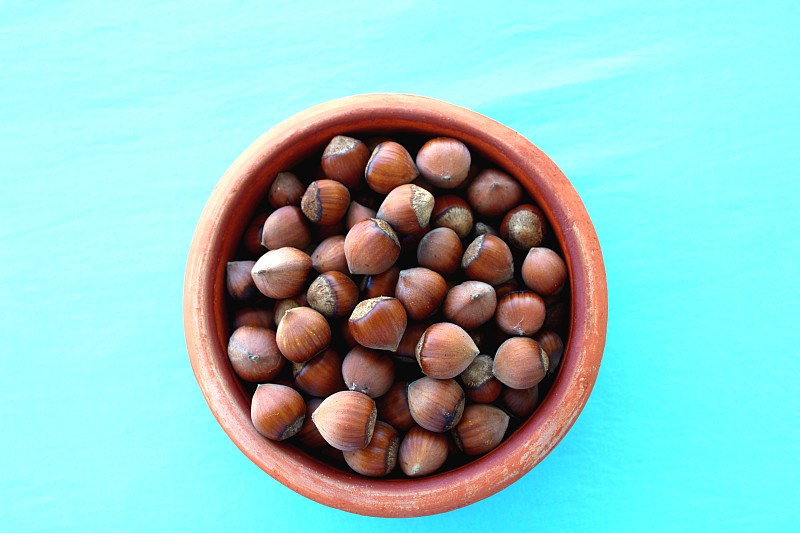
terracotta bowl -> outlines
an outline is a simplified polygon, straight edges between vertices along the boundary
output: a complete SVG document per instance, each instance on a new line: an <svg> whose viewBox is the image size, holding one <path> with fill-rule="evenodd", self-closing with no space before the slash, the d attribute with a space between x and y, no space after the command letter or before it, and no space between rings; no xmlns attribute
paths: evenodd
<svg viewBox="0 0 800 533"><path fill-rule="evenodd" d="M437 100L411 95L380 94L349 97L319 105L293 116L266 132L239 156L215 188L201 216L189 253L184 290L184 322L189 356L196 378L215 417L236 445L265 472L289 488L319 503L354 513L385 517L404 517L428 515L463 507L496 493L530 471L558 444L578 417L589 396L598 372L605 341L607 317L607 287L601 251L593 225L579 197L565 176L547 156L519 134L480 114ZM568 265L572 300L568 342L557 377L536 412L495 450L459 468L421 479L369 479L330 465L290 445L268 441L256 432L250 420L250 397L234 374L226 352L230 331L225 288L226 261L232 260L244 230L275 175L320 152L335 134L390 133L457 137L486 160L514 176L546 214Z"/></svg>

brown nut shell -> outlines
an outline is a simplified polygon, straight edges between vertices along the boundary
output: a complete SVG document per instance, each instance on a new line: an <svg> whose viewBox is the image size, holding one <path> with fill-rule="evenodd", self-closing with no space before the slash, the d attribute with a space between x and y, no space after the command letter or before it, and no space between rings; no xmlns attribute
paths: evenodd
<svg viewBox="0 0 800 533"><path fill-rule="evenodd" d="M301 200L301 210L310 221L320 225L330 225L343 220L350 203L350 194L348 188L337 181L328 179L314 181L307 188Z"/></svg>
<svg viewBox="0 0 800 533"><path fill-rule="evenodd" d="M479 327L489 321L495 313L497 302L494 288L489 284L479 281L467 281L451 288L444 299L442 310L446 319L469 331Z"/></svg>
<svg viewBox="0 0 800 533"><path fill-rule="evenodd" d="M447 458L449 447L447 438L444 434L432 432L418 426L414 426L408 431L401 442L398 455L398 459L402 472L410 477L419 477L434 473L444 464Z"/></svg>
<svg viewBox="0 0 800 533"><path fill-rule="evenodd" d="M380 296L395 297L395 290L399 277L400 268L396 267L391 267L383 273L365 276L361 284L362 298L365 299L375 298Z"/></svg>
<svg viewBox="0 0 800 533"><path fill-rule="evenodd" d="M265 250L261 243L261 231L262 233L264 223L269 215L269 213L260 213L253 218L246 228L242 237L242 246L249 255L256 258L262 255Z"/></svg>
<svg viewBox="0 0 800 533"><path fill-rule="evenodd" d="M264 308L257 308L244 308L236 310L234 313L232 325L234 329L244 326L249 326L265 328L272 328L275 324L273 310Z"/></svg>
<svg viewBox="0 0 800 533"><path fill-rule="evenodd" d="M547 228L547 223L544 214L538 207L530 204L524 204L513 209L506 214L503 219L500 228L500 235L507 243L516 248L522 250L528 250L541 244L546 234Z"/></svg>
<svg viewBox="0 0 800 533"><path fill-rule="evenodd" d="M400 243L397 235L388 223L380 219L373 218L356 223L348 232L345 238L344 251L350 273L355 274L379 274L389 269L396 261L400 253Z"/></svg>
<svg viewBox="0 0 800 533"><path fill-rule="evenodd" d="M324 398L311 398L306 401L306 412L304 421L302 427L295 436L292 441L307 449L316 449L329 446L318 430L313 420L313 414L322 402Z"/></svg>
<svg viewBox="0 0 800 533"><path fill-rule="evenodd" d="M274 208L278 208L289 205L300 206L302 197L306 188L298 178L292 172L279 172L276 176L271 185L268 194L268 202Z"/></svg>
<svg viewBox="0 0 800 533"><path fill-rule="evenodd" d="M445 227L452 229L458 235L460 239L464 239L469 235L472 230L474 221L472 211L468 203L463 199L457 196L451 195L444 195L436 197L431 217L431 224L434 228Z"/></svg>
<svg viewBox="0 0 800 533"><path fill-rule="evenodd" d="M531 336L541 329L545 319L546 309L543 299L536 293L529 291L515 291L507 294L500 299L497 305L495 319L499 328L508 335Z"/></svg>
<svg viewBox="0 0 800 533"><path fill-rule="evenodd" d="M325 399L311 416L314 421L319 432L330 445L339 450L346 451L362 449L366 447L372 438L377 416L377 411L374 400L368 396L361 393L350 391L342 391L333 394Z"/></svg>
<svg viewBox="0 0 800 533"><path fill-rule="evenodd" d="M306 406L300 394L290 387L277 384L263 384L258 386L253 396L251 406L251 419L257 431L263 436L271 440L281 441L295 435L303 425Z"/></svg>
<svg viewBox="0 0 800 533"><path fill-rule="evenodd" d="M454 274L459 268L463 254L463 246L459 237L451 228L441 227L430 231L423 236L417 246L417 260L420 266L425 267L444 275Z"/></svg>
<svg viewBox="0 0 800 533"><path fill-rule="evenodd" d="M420 322L409 322L404 333L399 345L395 351L395 355L406 358L412 359L416 359L415 350L420 338L424 332L431 324L429 321L424 321Z"/></svg>
<svg viewBox="0 0 800 533"><path fill-rule="evenodd" d="M290 247L301 249L308 247L312 239L312 235L306 219L301 210L295 206L284 206L273 212L266 220L263 227L261 241L262 245L269 250L273 250L284 247Z"/></svg>
<svg viewBox="0 0 800 533"><path fill-rule="evenodd" d="M376 145L366 166L365 175L368 186L373 190L381 194L386 194L396 187L412 182L419 174L414 162L407 150L401 145L392 141L387 141Z"/></svg>
<svg viewBox="0 0 800 533"><path fill-rule="evenodd" d="M227 350L230 361L236 374L245 381L260 383L270 381L280 373L286 362L278 348L274 331L261 327L243 326L236 329L230 337Z"/></svg>
<svg viewBox="0 0 800 533"><path fill-rule="evenodd" d="M260 292L270 298L281 299L289 298L298 294L303 289L312 264L310 257L296 248L286 247L266 252L253 266L251 272L254 281Z"/></svg>
<svg viewBox="0 0 800 533"><path fill-rule="evenodd" d="M549 367L548 372L553 373L558 367L564 352L564 343L560 336L555 331L548 329L544 329L535 334L534 338L543 350L547 353L549 361Z"/></svg>
<svg viewBox="0 0 800 533"><path fill-rule="evenodd" d="M413 320L421 320L432 315L437 311L443 300L447 291L447 283L441 275L429 269L421 267L417 267L400 271L395 291L395 296L404 306L409 317Z"/></svg>
<svg viewBox="0 0 800 533"><path fill-rule="evenodd" d="M442 432L450 430L460 421L465 403L465 392L454 379L436 379L429 377L423 377L411 383L408 388L408 399L411 416L418 425L430 431L437 432Z"/></svg>
<svg viewBox="0 0 800 533"><path fill-rule="evenodd" d="M400 431L405 431L415 425L414 419L411 415L408 403L408 382L403 381L399 381L394 383L386 393L375 399L378 412L378 418L388 423Z"/></svg>
<svg viewBox="0 0 800 533"><path fill-rule="evenodd" d="M460 140L444 137L428 140L420 149L417 154L416 163L420 173L427 181L436 187L444 189L451 189L459 187L467 178L470 170L471 156L468 148Z"/></svg>
<svg viewBox="0 0 800 533"><path fill-rule="evenodd" d="M358 301L358 287L347 275L336 271L331 271L320 274L311 284L307 292L307 299L310 307L316 310L326 317L343 317L350 314Z"/></svg>
<svg viewBox="0 0 800 533"><path fill-rule="evenodd" d="M317 311L308 307L296 307L286 311L277 327L276 338L278 347L283 355L290 361L294 363L303 363L309 360L327 348L331 341L331 329L325 317Z"/></svg>
<svg viewBox="0 0 800 533"><path fill-rule="evenodd" d="M297 307L303 307L307 306L307 301L304 294L290 298L282 299L275 302L274 309L274 321L276 326L278 325L285 314L287 310Z"/></svg>
<svg viewBox="0 0 800 533"><path fill-rule="evenodd" d="M407 323L407 316L404 307L397 299L389 297L378 297L363 301L356 305L349 319L350 329L357 342L363 346L375 349L392 351L396 350L405 331Z"/></svg>
<svg viewBox="0 0 800 533"><path fill-rule="evenodd" d="M434 198L432 194L424 189L413 184L403 184L390 191L378 209L376 217L389 223L396 232L403 235L417 234L423 229L428 227L434 204Z"/></svg>
<svg viewBox="0 0 800 533"><path fill-rule="evenodd" d="M387 393L394 382L395 374L395 368L393 360L385 353L361 346L356 346L349 351L345 357L341 367L341 374L347 389L365 394L373 398L379 397Z"/></svg>
<svg viewBox="0 0 800 533"><path fill-rule="evenodd" d="M377 211L365 206L355 200L351 202L345 217L345 226L347 230L351 229L355 224L363 220L366 220L370 218L376 218Z"/></svg>
<svg viewBox="0 0 800 533"><path fill-rule="evenodd" d="M521 272L524 283L535 292L543 296L548 296L557 293L564 286L567 276L567 268L565 263L557 253L548 248L536 247L530 249L522 265Z"/></svg>
<svg viewBox="0 0 800 533"><path fill-rule="evenodd" d="M228 294L234 299L238 301L251 301L261 296L260 292L256 285L251 272L256 263L255 261L233 261L227 263L226 276L226 283Z"/></svg>
<svg viewBox="0 0 800 533"><path fill-rule="evenodd" d="M400 440L397 430L385 422L377 421L374 428L373 437L366 448L352 451L344 451L344 458L349 467L359 474L371 477L384 477L393 471L396 465Z"/></svg>
<svg viewBox="0 0 800 533"><path fill-rule="evenodd" d="M523 190L520 184L511 176L497 169L484 169L470 183L467 189L467 197L469 202L478 214L488 217L495 217L507 212L519 204L523 196Z"/></svg>
<svg viewBox="0 0 800 533"><path fill-rule="evenodd" d="M327 238L320 242L311 254L312 266L317 272L322 273L332 271L341 272L345 274L349 273L344 252L344 245L345 239L344 235L336 235Z"/></svg>
<svg viewBox="0 0 800 533"><path fill-rule="evenodd" d="M502 442L509 423L509 416L502 410L492 405L484 404L474 404L466 407L459 423L451 433L458 447L467 455L481 455L493 449Z"/></svg>
<svg viewBox="0 0 800 533"><path fill-rule="evenodd" d="M415 354L421 369L428 376L439 379L447 379L456 377L466 369L479 354L479 350L471 337L463 328L451 323L444 322L431 325L423 334L416 347Z"/></svg>
<svg viewBox="0 0 800 533"><path fill-rule="evenodd" d="M294 385L309 396L326 397L345 388L344 382L342 378L342 359L337 352L331 349L326 350L304 363L293 363L293 369Z"/></svg>
<svg viewBox="0 0 800 533"><path fill-rule="evenodd" d="M351 189L356 189L361 187L365 169L371 154L366 145L360 140L348 136L336 135L329 143L324 150L321 161L321 167L326 177L339 182Z"/></svg>
<svg viewBox="0 0 800 533"><path fill-rule="evenodd" d="M461 382L468 398L475 402L482 403L490 403L495 401L500 395L503 389L502 383L494 377L492 371L493 361L491 357L487 355L479 355L460 376Z"/></svg>
<svg viewBox="0 0 800 533"><path fill-rule="evenodd" d="M503 240L496 236L485 234L477 237L466 249L462 258L461 266L469 279L486 282L491 285L499 285L512 279L514 271L513 257L509 247Z"/></svg>
<svg viewBox="0 0 800 533"><path fill-rule="evenodd" d="M528 389L515 389L508 387L504 387L501 396L501 402L504 408L511 414L520 418L526 418L533 413L538 403L539 396L538 385Z"/></svg>
<svg viewBox="0 0 800 533"><path fill-rule="evenodd" d="M495 355L493 369L493 373L502 383L511 388L518 389L527 389L537 385L545 376L548 370L549 362L547 355L533 339L525 337L513 337L500 345Z"/></svg>

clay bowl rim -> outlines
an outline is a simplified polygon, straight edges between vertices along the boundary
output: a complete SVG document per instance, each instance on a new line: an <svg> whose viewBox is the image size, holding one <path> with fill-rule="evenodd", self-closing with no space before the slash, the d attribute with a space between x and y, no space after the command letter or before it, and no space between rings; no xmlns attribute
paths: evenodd
<svg viewBox="0 0 800 533"><path fill-rule="evenodd" d="M604 266L597 235L580 197L559 168L526 138L505 126L476 112L431 98L401 94L370 94L348 97L321 104L290 117L262 135L233 162L212 193L202 213L190 249L184 284L184 327L190 361L201 391L219 424L245 455L273 478L297 492L324 505L359 514L382 517L408 517L429 515L464 507L502 490L541 462L571 428L588 399L598 372L604 346L607 321L607 292ZM242 232L277 172L290 168L321 148L336 134L393 131L459 138L517 179L549 218L568 265L572 296L570 334L559 371L551 389L533 415L495 450L456 469L421 479L372 479L343 471L310 456L295 447L266 440L255 431L249 417L249 398L229 365L226 348L229 329L225 300L225 263L232 258Z"/></svg>

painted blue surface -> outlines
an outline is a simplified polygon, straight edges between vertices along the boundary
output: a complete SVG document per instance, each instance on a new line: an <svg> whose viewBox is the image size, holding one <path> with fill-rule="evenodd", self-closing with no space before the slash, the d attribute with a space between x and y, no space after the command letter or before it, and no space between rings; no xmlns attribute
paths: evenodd
<svg viewBox="0 0 800 533"><path fill-rule="evenodd" d="M800 291L800 149L800 16L796 2L661 2L568 2L399 3L386 8L373 1L342 7L333 2L216 5L197 2L0 2L0 332L3 346L0 376L0 522L4 531L132 530L419 531L496 526L537 530L788 530L800 524L800 403L798 399ZM518 130L554 158L581 193L601 238L609 277L610 317L606 354L594 394L572 431L540 466L501 494L462 510L427 519L384 521L354 516L307 501L266 476L237 450L213 419L192 376L182 333L181 289L189 242L206 199L226 167L259 134L297 111L342 95L384 91L421 93L477 110Z"/></svg>

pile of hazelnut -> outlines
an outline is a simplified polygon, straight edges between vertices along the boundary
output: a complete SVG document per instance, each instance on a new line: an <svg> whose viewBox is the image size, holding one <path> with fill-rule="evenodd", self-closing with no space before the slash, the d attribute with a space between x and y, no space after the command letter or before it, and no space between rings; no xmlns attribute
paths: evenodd
<svg viewBox="0 0 800 533"><path fill-rule="evenodd" d="M543 212L529 200L517 180L475 157L464 143L452 138L367 139L336 136L310 165L279 173L272 183L262 209L244 233L237 259L226 266L232 329L227 351L234 371L252 394L251 417L255 429L267 439L290 442L331 463L344 464L364 476L388 476L397 465L405 476L416 477L451 468L491 450L534 411L543 388L549 386L564 350L569 300L566 265L558 253ZM297 176L303 173L312 176L307 184Z"/></svg>

